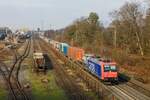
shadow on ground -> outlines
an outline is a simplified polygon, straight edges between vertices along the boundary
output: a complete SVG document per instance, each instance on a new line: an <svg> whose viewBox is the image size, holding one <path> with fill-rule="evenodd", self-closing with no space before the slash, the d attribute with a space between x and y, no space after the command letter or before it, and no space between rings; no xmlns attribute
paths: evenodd
<svg viewBox="0 0 150 100"><path fill-rule="evenodd" d="M47 70L52 70L53 68L52 62L48 55L46 54L44 54L45 61L45 65Z"/></svg>

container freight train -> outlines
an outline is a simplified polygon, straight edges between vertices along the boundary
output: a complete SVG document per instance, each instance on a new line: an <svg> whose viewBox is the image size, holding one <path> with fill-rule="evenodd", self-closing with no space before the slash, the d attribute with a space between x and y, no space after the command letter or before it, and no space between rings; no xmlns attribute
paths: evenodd
<svg viewBox="0 0 150 100"><path fill-rule="evenodd" d="M49 42L52 46L54 48L64 54L64 56L69 57L67 58L74 60L72 61L77 61L81 62L85 64L85 70L89 71L92 74L99 79L103 81L114 82L118 82L118 72L116 64L116 62L103 60L102 58L98 58L93 55L92 56L90 55L91 56L86 56L86 54L84 54L84 50L80 48L76 47L69 46L67 43L61 43L53 40L49 40Z"/></svg>
<svg viewBox="0 0 150 100"><path fill-rule="evenodd" d="M80 61L81 62L84 54L84 50L80 48L70 46L66 43L61 43L55 42L58 44L53 44L57 46L53 46L57 49L55 50L58 50L65 55L65 56L74 61Z"/></svg>

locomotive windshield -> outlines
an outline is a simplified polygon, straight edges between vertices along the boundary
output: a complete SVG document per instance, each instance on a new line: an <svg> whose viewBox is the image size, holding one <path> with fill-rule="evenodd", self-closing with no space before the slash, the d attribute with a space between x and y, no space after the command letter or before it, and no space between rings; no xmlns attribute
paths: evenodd
<svg viewBox="0 0 150 100"><path fill-rule="evenodd" d="M116 72L117 70L116 66L114 65L105 65L104 68L104 72L113 71L111 72Z"/></svg>
<svg viewBox="0 0 150 100"><path fill-rule="evenodd" d="M110 71L110 66L109 65L105 65L104 68L104 72L106 72Z"/></svg>
<svg viewBox="0 0 150 100"><path fill-rule="evenodd" d="M116 66L115 65L111 65L113 66L110 66L111 71L116 72L117 70Z"/></svg>

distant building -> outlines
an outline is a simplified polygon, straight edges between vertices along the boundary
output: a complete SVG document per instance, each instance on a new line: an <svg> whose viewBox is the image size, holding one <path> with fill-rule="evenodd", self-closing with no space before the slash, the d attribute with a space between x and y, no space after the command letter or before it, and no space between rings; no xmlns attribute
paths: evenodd
<svg viewBox="0 0 150 100"><path fill-rule="evenodd" d="M10 34L11 33L12 33L10 29L7 27L0 27L0 40L4 40L6 36Z"/></svg>

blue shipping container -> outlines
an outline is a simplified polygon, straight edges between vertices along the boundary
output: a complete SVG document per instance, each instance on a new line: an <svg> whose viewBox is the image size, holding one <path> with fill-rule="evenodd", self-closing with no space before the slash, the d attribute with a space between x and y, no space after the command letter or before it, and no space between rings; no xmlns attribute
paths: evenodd
<svg viewBox="0 0 150 100"><path fill-rule="evenodd" d="M67 55L67 54L69 46L68 45L64 45L63 48L63 53L66 57Z"/></svg>
<svg viewBox="0 0 150 100"><path fill-rule="evenodd" d="M64 50L64 46L70 46L66 43L60 43L59 48L62 53Z"/></svg>
<svg viewBox="0 0 150 100"><path fill-rule="evenodd" d="M93 74L97 76L97 77L101 79L101 74L102 74L101 70L101 66L98 62L93 59L88 59L87 66L88 70Z"/></svg>
<svg viewBox="0 0 150 100"><path fill-rule="evenodd" d="M67 54L69 46L67 43L60 43L60 48L59 48L62 53L66 56L67 56Z"/></svg>

